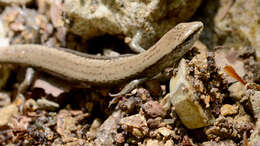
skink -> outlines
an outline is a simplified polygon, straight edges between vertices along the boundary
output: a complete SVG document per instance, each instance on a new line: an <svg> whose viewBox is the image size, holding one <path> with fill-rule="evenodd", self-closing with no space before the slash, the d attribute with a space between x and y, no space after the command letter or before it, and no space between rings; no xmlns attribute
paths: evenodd
<svg viewBox="0 0 260 146"><path fill-rule="evenodd" d="M136 55L120 57L96 57L67 49L57 48L52 48L39 45L28 44L20 45L13 45L5 47L0 47L0 63L14 63L23 64L41 69L45 71L54 73L67 79L83 82L93 85L115 85L121 83L126 83L134 79L146 77L153 77L167 67L176 65L185 53L189 51L193 44L198 39L204 25L200 22L192 22L190 23L181 23L179 24L168 32L155 44L146 51Z"/></svg>

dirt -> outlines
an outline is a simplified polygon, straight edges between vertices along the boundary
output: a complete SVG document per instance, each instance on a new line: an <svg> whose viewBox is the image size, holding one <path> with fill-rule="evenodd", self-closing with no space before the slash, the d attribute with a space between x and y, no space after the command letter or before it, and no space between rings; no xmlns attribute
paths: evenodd
<svg viewBox="0 0 260 146"><path fill-rule="evenodd" d="M212 115L212 121L200 128L189 129L184 124L169 99L169 79L178 73L178 69L170 67L160 76L146 82L126 95L114 99L108 95L122 90L121 84L114 88L102 87L85 89L72 87L70 82L57 79L51 75L39 72L38 74L42 78L37 78L34 84L21 95L17 94L18 86L24 78L24 67L11 64L0 66L1 89L0 94L0 145L12 144L18 145L138 145L142 146L151 145L257 145L259 141L259 112L258 108L260 92L256 87L260 82L260 65L257 53L257 42L250 43L250 39L245 35L232 39L232 35L241 33L236 26L245 26L247 22L241 23L228 23L230 29L214 20L219 19L225 22L234 22L235 12L240 11L239 4L244 0L230 1L221 0L221 3L204 1L190 20L200 20L204 22L205 28L199 43L194 46L193 50L184 57L188 67L187 74L191 82L191 88L180 89L184 92L192 91L196 98L189 102L195 103ZM108 49L114 54L133 53L125 42L117 36L107 35L87 40L68 31L64 22L70 20L61 12L62 3L50 3L44 0L39 0L23 6L19 5L11 5L1 6L0 16L2 25L0 25L0 40L2 44L26 44L31 43L54 47L64 47L96 55L104 55L103 49ZM245 83L240 82L234 76L230 76L225 70L226 65L230 65ZM61 88L46 82L46 78L65 85ZM252 10L253 15L258 15ZM252 20L248 18L244 20Z"/></svg>

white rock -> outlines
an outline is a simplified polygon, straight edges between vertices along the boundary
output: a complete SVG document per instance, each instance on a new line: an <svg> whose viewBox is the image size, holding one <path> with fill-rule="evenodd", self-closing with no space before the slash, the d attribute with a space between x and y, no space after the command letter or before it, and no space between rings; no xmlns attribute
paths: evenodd
<svg viewBox="0 0 260 146"><path fill-rule="evenodd" d="M195 90L192 85L187 74L188 72L188 67L184 59L180 62L178 69L178 72L176 76L171 78L170 85L170 98L169 98L171 102L174 106L176 110L177 115L178 115L182 122L187 128L192 129L204 127L208 125L213 122L214 118L211 113L210 113L204 109L203 108L196 99L196 95L194 93Z"/></svg>

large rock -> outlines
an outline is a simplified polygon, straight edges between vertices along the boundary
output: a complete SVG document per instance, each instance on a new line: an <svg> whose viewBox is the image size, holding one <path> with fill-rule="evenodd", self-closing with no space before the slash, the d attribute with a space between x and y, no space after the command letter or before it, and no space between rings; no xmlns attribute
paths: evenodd
<svg viewBox="0 0 260 146"><path fill-rule="evenodd" d="M144 1L138 0L134 1L130 0L112 0L106 1L100 0L90 1L68 0L64 0L64 11L68 16L72 23L68 25L69 29L76 34L86 38L86 39L107 34L121 36L126 37L125 40L131 41L131 38L138 36L138 31L141 36L136 38L138 38L138 43L144 48L148 48L165 33L179 23L188 20L194 13L200 4L201 0L193 0L192 2L188 0L160 0Z"/></svg>

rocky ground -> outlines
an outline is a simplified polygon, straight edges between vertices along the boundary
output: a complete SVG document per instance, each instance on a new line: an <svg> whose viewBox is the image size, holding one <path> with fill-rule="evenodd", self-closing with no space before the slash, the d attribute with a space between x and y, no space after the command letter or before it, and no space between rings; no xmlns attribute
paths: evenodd
<svg viewBox="0 0 260 146"><path fill-rule="evenodd" d="M260 62L260 28L259 24L260 16L260 3L255 0L222 0L218 1L202 0L179 0L127 1L75 0L0 0L0 46L6 46L14 44L40 44L46 46L68 48L100 56L117 56L121 54L135 53L132 50L136 44L140 47L147 49L152 45L166 32L180 22L202 21L205 27L199 41L195 43L192 50L183 57L177 68L169 67L163 72L160 77L149 80L126 95L114 99L108 94L120 92L122 85L112 89L108 87L88 88L76 88L68 82L37 71L37 77L33 84L23 94L18 93L19 86L24 79L26 67L15 64L0 64L0 145L133 145L147 146L160 145L210 145L242 145L249 146L260 145L259 117L260 95ZM57 82L59 86L52 84Z"/></svg>

